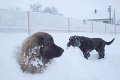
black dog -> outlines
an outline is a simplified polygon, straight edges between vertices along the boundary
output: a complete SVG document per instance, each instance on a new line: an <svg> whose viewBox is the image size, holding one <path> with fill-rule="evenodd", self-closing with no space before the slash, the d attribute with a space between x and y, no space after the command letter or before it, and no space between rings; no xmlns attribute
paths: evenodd
<svg viewBox="0 0 120 80"><path fill-rule="evenodd" d="M89 52L93 51L91 50L96 50L98 52L99 56L98 60L99 59L104 58L105 54L104 51L105 53L105 48L104 50L105 45L110 45L114 40L114 39L109 42L107 42L100 38L90 38L82 36L72 36L69 38L69 42L67 43L67 47L70 47L72 45L74 47L79 47L82 52L83 52L84 58L88 59L89 55L90 56Z"/></svg>

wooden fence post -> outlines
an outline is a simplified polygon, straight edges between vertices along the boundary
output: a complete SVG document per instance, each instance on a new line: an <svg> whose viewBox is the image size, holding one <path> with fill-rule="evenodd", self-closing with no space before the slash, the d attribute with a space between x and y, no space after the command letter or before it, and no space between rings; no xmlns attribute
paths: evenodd
<svg viewBox="0 0 120 80"><path fill-rule="evenodd" d="M105 24L105 35L106 33L106 22Z"/></svg>
<svg viewBox="0 0 120 80"><path fill-rule="evenodd" d="M116 29L117 27L115 23L115 25L115 36L116 34Z"/></svg>
<svg viewBox="0 0 120 80"><path fill-rule="evenodd" d="M93 32L93 19L92 21L92 34Z"/></svg>
<svg viewBox="0 0 120 80"><path fill-rule="evenodd" d="M29 11L27 11L28 17L28 33L30 36L30 18Z"/></svg>

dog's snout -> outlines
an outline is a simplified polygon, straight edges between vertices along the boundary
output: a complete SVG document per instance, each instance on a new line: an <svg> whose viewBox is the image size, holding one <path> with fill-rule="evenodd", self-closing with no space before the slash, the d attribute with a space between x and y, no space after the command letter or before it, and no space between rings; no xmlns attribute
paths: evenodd
<svg viewBox="0 0 120 80"><path fill-rule="evenodd" d="M70 47L71 43L69 41L67 44L67 47Z"/></svg>
<svg viewBox="0 0 120 80"><path fill-rule="evenodd" d="M57 56L55 57L60 57L63 53L64 51L65 50L60 47L58 47L58 49Z"/></svg>
<svg viewBox="0 0 120 80"><path fill-rule="evenodd" d="M63 53L64 51L65 50L61 48L60 53Z"/></svg>

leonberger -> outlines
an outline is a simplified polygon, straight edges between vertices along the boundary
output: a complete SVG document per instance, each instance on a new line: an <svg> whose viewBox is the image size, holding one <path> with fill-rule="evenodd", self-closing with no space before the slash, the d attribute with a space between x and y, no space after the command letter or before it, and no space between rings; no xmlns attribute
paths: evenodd
<svg viewBox="0 0 120 80"><path fill-rule="evenodd" d="M100 38L90 38L82 36L72 36L69 38L69 42L67 43L67 47L70 47L72 45L74 47L79 47L82 52L83 52L84 58L88 59L89 56L90 58L90 54L89 54L92 50L96 50L98 52L99 56L98 60L99 59L104 58L105 54L105 45L109 45L115 40L113 39L109 42L107 42L104 40Z"/></svg>
<svg viewBox="0 0 120 80"><path fill-rule="evenodd" d="M24 73L24 71L32 73L40 73L38 72L42 73L44 70L46 66L46 64L50 63L50 61L54 58L60 57L64 51L63 49L55 44L54 41L53 37L49 34L44 32L39 32L35 33L31 35L24 40L22 45L17 56L18 62L21 67L21 68L23 71Z"/></svg>

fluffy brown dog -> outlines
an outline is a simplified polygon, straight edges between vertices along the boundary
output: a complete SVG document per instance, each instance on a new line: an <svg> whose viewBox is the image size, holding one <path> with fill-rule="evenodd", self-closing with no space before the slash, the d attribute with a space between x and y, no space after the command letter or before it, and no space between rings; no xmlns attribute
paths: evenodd
<svg viewBox="0 0 120 80"><path fill-rule="evenodd" d="M21 49L20 49L17 57L19 65L20 65L22 70L25 71L32 73L40 73L38 72L42 73L44 71L44 67L45 68L47 63L51 61L49 60L51 60L56 57L60 57L64 51L64 50L55 44L53 38L50 34L43 32L37 32L25 39L21 47Z"/></svg>
<svg viewBox="0 0 120 80"><path fill-rule="evenodd" d="M104 58L105 54L105 48L104 50L105 45L110 45L114 40L114 39L109 42L107 42L100 38L90 38L82 36L71 36L69 39L69 43L68 41L67 45L69 48L72 44L73 47L79 47L82 52L83 52L84 58L89 59L87 58L91 55L89 54L92 50L96 50L98 52L99 56L98 60L99 59Z"/></svg>

